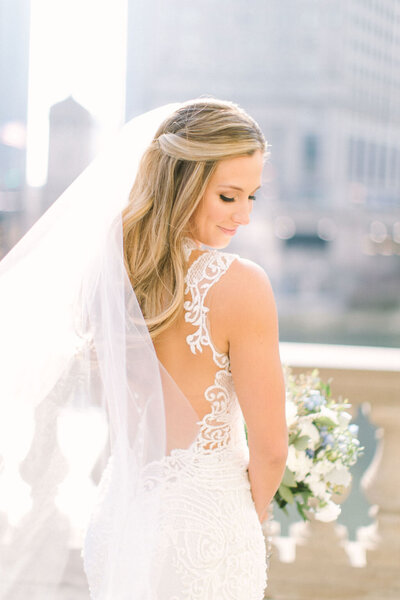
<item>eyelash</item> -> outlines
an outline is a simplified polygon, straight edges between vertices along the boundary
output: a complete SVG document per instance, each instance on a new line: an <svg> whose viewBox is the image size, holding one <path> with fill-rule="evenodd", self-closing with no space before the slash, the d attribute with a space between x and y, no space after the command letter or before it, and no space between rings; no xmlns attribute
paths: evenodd
<svg viewBox="0 0 400 600"><path fill-rule="evenodd" d="M228 202L232 202L236 199L235 198L227 197L222 194L220 194L220 197L223 201ZM254 200L252 201L256 200L256 196L254 195L250 196L249 195L249 199Z"/></svg>

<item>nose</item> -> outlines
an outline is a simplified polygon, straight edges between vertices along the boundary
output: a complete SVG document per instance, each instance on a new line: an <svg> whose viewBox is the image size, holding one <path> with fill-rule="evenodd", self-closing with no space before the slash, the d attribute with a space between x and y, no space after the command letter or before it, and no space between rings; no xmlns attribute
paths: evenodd
<svg viewBox="0 0 400 600"><path fill-rule="evenodd" d="M240 207L237 206L232 216L233 221L237 224L247 225L250 221L250 217L251 207L247 203Z"/></svg>

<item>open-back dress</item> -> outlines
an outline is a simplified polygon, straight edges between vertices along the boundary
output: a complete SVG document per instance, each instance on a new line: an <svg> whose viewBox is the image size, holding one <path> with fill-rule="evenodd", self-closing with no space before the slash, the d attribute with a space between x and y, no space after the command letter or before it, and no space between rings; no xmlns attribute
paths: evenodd
<svg viewBox="0 0 400 600"><path fill-rule="evenodd" d="M198 422L199 430L196 438L188 449L174 449L163 461L162 469L157 469L157 477L164 479L158 540L156 567L154 574L154 600L263 600L267 576L267 561L265 539L252 497L247 469L249 456L242 412L235 392L228 353L222 353L216 349L210 334L213 310L207 303L209 291L223 278L238 255L211 249L204 251L190 264L190 253L197 248L195 243L186 237L184 249L189 266L185 277L184 326L180 329L189 335L182 336L188 352L189 377L206 365L208 373L211 360L214 366L214 379L204 390L203 397L209 408ZM94 551L89 529L86 541L85 553ZM151 490L153 473L149 473L148 483Z"/></svg>

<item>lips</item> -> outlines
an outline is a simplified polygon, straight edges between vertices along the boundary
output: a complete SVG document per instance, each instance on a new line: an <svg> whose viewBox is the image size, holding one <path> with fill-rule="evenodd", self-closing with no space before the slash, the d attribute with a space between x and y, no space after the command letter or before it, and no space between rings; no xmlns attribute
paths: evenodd
<svg viewBox="0 0 400 600"><path fill-rule="evenodd" d="M236 233L237 229L230 229L224 228L220 226L218 227L225 233L229 235L234 235Z"/></svg>

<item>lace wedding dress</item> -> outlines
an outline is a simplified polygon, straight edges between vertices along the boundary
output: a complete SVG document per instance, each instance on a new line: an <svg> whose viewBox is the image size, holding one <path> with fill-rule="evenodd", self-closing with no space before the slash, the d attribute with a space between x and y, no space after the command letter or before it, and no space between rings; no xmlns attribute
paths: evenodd
<svg viewBox="0 0 400 600"><path fill-rule="evenodd" d="M155 569L152 580L154 588L153 600L263 600L266 586L267 559L265 540L251 494L247 469L249 457L242 414L234 388L228 354L217 351L210 337L205 300L210 289L228 270L237 255L216 250L206 250L187 268L185 293L191 298L184 303L185 321L191 324L194 332L185 338L192 353L199 356L208 347L211 351L216 370L214 383L205 389L204 396L209 403L209 412L198 422L199 432L195 440L188 449L174 449L154 471L150 468L142 494L150 493L153 485L162 481L163 487ZM86 536L83 557L93 600L100 595L96 585L96 575L90 565L92 555L101 552L101 535L92 536L90 526ZM185 239L185 250L187 261L195 245L193 241ZM102 485L106 485L107 473L104 472Z"/></svg>

